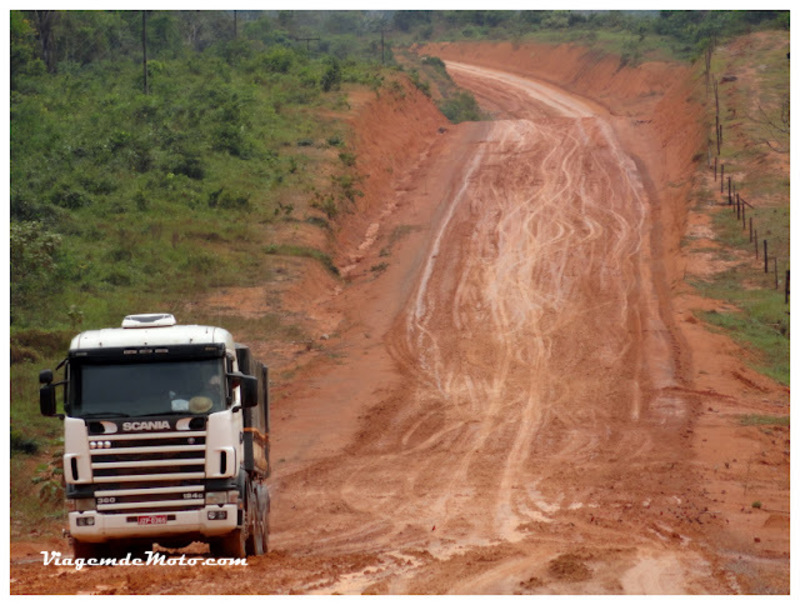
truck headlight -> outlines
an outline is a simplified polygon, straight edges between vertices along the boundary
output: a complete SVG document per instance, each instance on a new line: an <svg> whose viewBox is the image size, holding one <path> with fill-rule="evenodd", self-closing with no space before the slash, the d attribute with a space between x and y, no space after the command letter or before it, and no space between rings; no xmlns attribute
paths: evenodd
<svg viewBox="0 0 800 605"><path fill-rule="evenodd" d="M224 505L227 501L227 492L207 492L205 497L205 501L206 505Z"/></svg>
<svg viewBox="0 0 800 605"><path fill-rule="evenodd" d="M96 509L96 503L95 498L77 498L70 501L70 509L77 512L92 511Z"/></svg>
<svg viewBox="0 0 800 605"><path fill-rule="evenodd" d="M207 505L217 505L221 506L227 504L236 504L239 499L239 494L237 490L227 491L207 492L205 501Z"/></svg>
<svg viewBox="0 0 800 605"><path fill-rule="evenodd" d="M206 505L222 505L227 504L228 500L228 491L218 491L216 492L207 492L206 494L205 501Z"/></svg>

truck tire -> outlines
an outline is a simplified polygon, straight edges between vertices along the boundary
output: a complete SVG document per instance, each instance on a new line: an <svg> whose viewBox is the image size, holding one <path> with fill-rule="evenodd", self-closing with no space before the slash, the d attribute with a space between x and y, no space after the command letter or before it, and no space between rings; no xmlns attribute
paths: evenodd
<svg viewBox="0 0 800 605"><path fill-rule="evenodd" d="M247 507L247 516L246 523L249 529L246 544L247 556L261 554L259 551L261 542L260 533L260 511L258 498L255 488L255 484L251 481L248 486Z"/></svg>
<svg viewBox="0 0 800 605"><path fill-rule="evenodd" d="M261 554L268 554L269 532L268 509L264 514L262 519L260 531L261 549Z"/></svg>
<svg viewBox="0 0 800 605"><path fill-rule="evenodd" d="M265 489L265 502L260 516L261 524L261 546L262 554L268 554L269 532L269 522L270 504L269 491Z"/></svg>
<svg viewBox="0 0 800 605"><path fill-rule="evenodd" d="M237 528L225 536L217 540L211 544L211 551L217 558L235 558L237 559L246 558L247 554L246 545L246 535L242 528Z"/></svg>
<svg viewBox="0 0 800 605"><path fill-rule="evenodd" d="M219 557L244 558L254 553L253 543L254 537L254 514L255 510L254 505L253 488L248 480L245 497L242 526L235 529L230 533L218 539L211 544L211 552Z"/></svg>
<svg viewBox="0 0 800 605"><path fill-rule="evenodd" d="M255 529L253 538L253 554L259 556L267 553L268 549L268 506L266 501L263 502L259 499L254 521Z"/></svg>

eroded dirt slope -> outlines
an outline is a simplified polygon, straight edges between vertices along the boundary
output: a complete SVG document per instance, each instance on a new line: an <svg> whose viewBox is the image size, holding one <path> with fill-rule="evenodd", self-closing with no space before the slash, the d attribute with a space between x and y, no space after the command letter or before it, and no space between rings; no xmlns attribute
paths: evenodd
<svg viewBox="0 0 800 605"><path fill-rule="evenodd" d="M559 66L576 64L576 72L560 84L574 88L589 80L581 95L530 79L519 66L514 74L500 73L484 55L512 57L511 48L475 47L447 58L452 75L495 112L496 121L444 127L433 119L415 136L371 140L403 106L384 98L363 138L377 160L364 168L372 177L362 216L340 233L348 280L337 284L318 274L285 293L327 332L315 355L275 384L271 553L242 569L88 569L78 572L42 567L36 544L16 548L12 592L524 594L577 593L641 594L729 593L755 590L748 578L765 570L774 576L765 584L778 592L788 590L788 540L779 515L768 518L756 544L730 526L732 510L717 493L739 484L713 472L696 429L705 412L749 398L723 382L696 387L700 334L687 333L690 311L672 300L683 262L676 254L687 214L683 197L691 176L695 147L667 126L692 122L686 111L686 89L672 67L644 69L639 84L614 96L593 71L605 69L600 60L583 64L567 49ZM782 398L784 393L756 377L760 398ZM663 148L675 141L676 157L664 158ZM413 161L393 162L405 147Z"/></svg>

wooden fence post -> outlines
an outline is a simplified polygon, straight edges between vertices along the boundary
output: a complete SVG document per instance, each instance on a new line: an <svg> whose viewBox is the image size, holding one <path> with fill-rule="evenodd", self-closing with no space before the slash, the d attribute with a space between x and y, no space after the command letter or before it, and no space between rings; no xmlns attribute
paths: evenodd
<svg viewBox="0 0 800 605"><path fill-rule="evenodd" d="M765 239L763 240L764 250L765 274L766 273L768 273L768 257L767 244L767 240Z"/></svg>
<svg viewBox="0 0 800 605"><path fill-rule="evenodd" d="M787 268L785 279L785 304L789 304L790 286L789 287L790 280L790 272Z"/></svg>
<svg viewBox="0 0 800 605"><path fill-rule="evenodd" d="M745 205L742 201L741 205L742 219L742 226L743 230L747 228L746 227Z"/></svg>
<svg viewBox="0 0 800 605"><path fill-rule="evenodd" d="M774 262L774 266L775 284L775 289L778 290L779 283L778 278L778 272L777 257L773 257Z"/></svg>

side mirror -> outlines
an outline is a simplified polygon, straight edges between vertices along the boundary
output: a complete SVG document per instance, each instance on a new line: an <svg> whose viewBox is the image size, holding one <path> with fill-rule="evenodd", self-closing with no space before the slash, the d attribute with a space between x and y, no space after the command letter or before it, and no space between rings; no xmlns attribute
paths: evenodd
<svg viewBox="0 0 800 605"><path fill-rule="evenodd" d="M253 376L242 374L237 372L228 374L233 388L239 385L241 396L241 404L243 408L250 408L258 406L258 379Z"/></svg>
<svg viewBox="0 0 800 605"><path fill-rule="evenodd" d="M255 408L258 404L258 377L243 375L239 379L239 387L241 388L242 400L242 407L247 408Z"/></svg>
<svg viewBox="0 0 800 605"><path fill-rule="evenodd" d="M41 371L39 375L39 383L43 385L48 385L52 383L54 376L52 370L47 369Z"/></svg>
<svg viewBox="0 0 800 605"><path fill-rule="evenodd" d="M40 387L40 411L43 416L51 417L56 416L56 398L55 387L50 384L45 384Z"/></svg>
<svg viewBox="0 0 800 605"><path fill-rule="evenodd" d="M258 404L258 379L253 376L244 376L241 383L241 391L243 407L248 408L256 407Z"/></svg>

